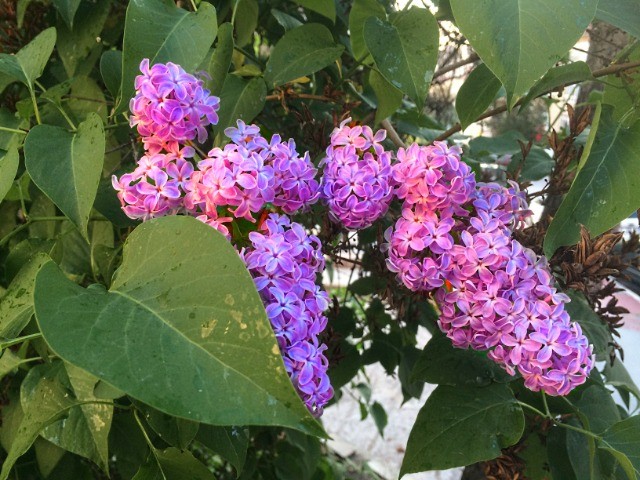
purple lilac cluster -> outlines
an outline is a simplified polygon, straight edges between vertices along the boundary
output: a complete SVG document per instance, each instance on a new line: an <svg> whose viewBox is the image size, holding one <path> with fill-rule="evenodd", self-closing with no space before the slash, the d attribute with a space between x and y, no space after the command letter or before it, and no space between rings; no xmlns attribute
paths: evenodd
<svg viewBox="0 0 640 480"><path fill-rule="evenodd" d="M318 335L325 329L327 322L324 312L329 306L329 295L315 283L316 276L324 270L324 260L319 239L312 235L308 235L300 224L290 221L286 216L271 213L267 218L259 231L248 234L252 245L241 253L263 299L269 319L276 336L284 361L286 369L303 401L313 415L320 416L326 403L333 397L333 391L327 374L328 362L324 354L327 347L319 342Z"/></svg>
<svg viewBox="0 0 640 480"><path fill-rule="evenodd" d="M225 208L234 218L242 218L254 222L254 215L261 211L268 203L280 208L286 213L292 213L309 206L317 201L320 195L319 184L315 179L317 171L310 160L308 153L301 156L297 152L295 142L291 139L285 143L277 133L269 141L260 135L259 128L255 125L247 125L239 119L236 128L227 128L224 133L233 141L222 148L214 148L208 153L208 157L198 162L198 168L191 176L185 187L187 191L184 201L185 207L189 213L217 228L228 235L228 230L224 223L232 217L219 217L219 208Z"/></svg>
<svg viewBox="0 0 640 480"><path fill-rule="evenodd" d="M207 138L206 126L218 123L219 98L211 95L203 85L203 81L188 73L181 66L168 62L166 64L158 63L150 67L148 59L143 59L140 65L141 74L135 78L136 95L130 100L130 109L132 113L129 124L136 127L143 140L146 149L151 153L156 153L173 145L196 139L201 143Z"/></svg>
<svg viewBox="0 0 640 480"><path fill-rule="evenodd" d="M386 213L393 196L393 185L391 171L391 152L385 151L381 144L387 135L383 129L374 134L369 126L349 126L350 117L341 123L332 133L330 146L326 149L326 156L322 161L324 168L322 183L322 198L328 205L330 218L350 229L361 229L369 226Z"/></svg>
<svg viewBox="0 0 640 480"><path fill-rule="evenodd" d="M532 391L543 390L552 395L566 395L575 387L585 382L593 365L592 349L577 323L572 323L564 307L569 298L558 292L546 261L511 237L513 229L522 226L529 213L526 198L515 183L506 188L496 184L475 184L469 168L460 167L460 150L455 147L447 148L445 144L436 144L431 147L412 147L399 153L399 163L394 166L394 178L398 182L397 195L404 201L402 218L385 233L389 267L407 287L415 291L433 291L441 310L439 326L456 347L490 351L487 355L513 375L518 371Z"/></svg>

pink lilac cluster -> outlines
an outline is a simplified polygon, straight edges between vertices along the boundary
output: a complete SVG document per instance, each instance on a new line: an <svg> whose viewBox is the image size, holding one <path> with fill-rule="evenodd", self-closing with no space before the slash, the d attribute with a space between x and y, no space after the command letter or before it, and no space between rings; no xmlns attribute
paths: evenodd
<svg viewBox="0 0 640 480"><path fill-rule="evenodd" d="M329 305L329 295L316 284L316 276L324 270L324 260L319 239L312 235L308 235L300 224L290 221L287 216L272 213L267 217L259 232L251 232L248 237L252 244L241 253L263 299L269 319L276 336L284 361L286 369L299 394L311 413L320 416L326 403L333 397L333 391L327 374L328 362L324 354L327 347L319 342L318 336L326 327L327 319L324 313Z"/></svg>
<svg viewBox="0 0 640 480"><path fill-rule="evenodd" d="M388 268L397 274L402 283L413 291L428 291L444 285L448 256L442 256L454 246L453 233L462 226L458 219L467 215L464 205L470 200L475 188L475 179L468 165L460 160L461 149L455 146L449 148L445 142L436 142L430 146L411 145L408 149L400 148L397 153L398 162L393 165L393 176L396 186L395 195L403 201L401 218L385 232Z"/></svg>
<svg viewBox="0 0 640 480"><path fill-rule="evenodd" d="M306 152L302 157L297 152L295 142L291 139L285 143L277 133L269 141L260 135L259 127L238 120L236 128L227 128L224 133L233 141L222 148L214 148L208 153L208 157L198 162L198 168L191 176L185 187L187 191L184 201L186 210L191 214L229 235L228 227L224 223L231 221L233 217L255 222L254 216L268 203L281 208L284 213L292 213L309 206L317 201L320 195L319 184L315 178L317 171ZM220 217L218 212L223 208L230 216Z"/></svg>
<svg viewBox="0 0 640 480"><path fill-rule="evenodd" d="M350 117L341 123L332 133L330 145L326 151L326 156L321 163L324 167L322 183L322 197L328 206L331 219L349 229L361 229L369 226L386 213L393 196L393 188L391 162L391 152L385 151L381 144L387 135L383 129L374 134L369 126L349 126Z"/></svg>
<svg viewBox="0 0 640 480"><path fill-rule="evenodd" d="M585 382L593 365L592 349L577 323L572 323L564 307L569 297L558 292L546 261L511 237L513 229L521 227L530 213L524 195L514 183L506 187L495 184L479 184L474 188L473 176L466 167L459 170L459 179L451 177L453 171L461 165L459 149L436 143L433 147L417 147L426 154L427 160L418 156L415 145L399 154L400 162L394 166L394 177L398 182L397 195L404 200L402 219L386 232L389 267L407 287L415 291L433 291L441 310L439 326L456 347L489 350L488 356L511 374L520 373L527 387L534 391L542 390L552 395L566 395L575 387Z"/></svg>
<svg viewBox="0 0 640 480"><path fill-rule="evenodd" d="M145 58L140 65L141 74L135 78L136 95L130 101L131 116L130 121L131 127L136 126L146 148L151 153L156 153L170 146L196 139L201 143L207 139L207 131L205 127L211 124L215 125L218 121L219 98L211 95L209 90L204 88L202 80L187 72L180 66L169 62L165 64L157 63L150 67L149 60Z"/></svg>

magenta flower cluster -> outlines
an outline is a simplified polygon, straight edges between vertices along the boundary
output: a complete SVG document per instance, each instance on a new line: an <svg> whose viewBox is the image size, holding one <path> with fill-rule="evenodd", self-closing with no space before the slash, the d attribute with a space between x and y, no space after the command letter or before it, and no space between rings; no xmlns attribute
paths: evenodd
<svg viewBox="0 0 640 480"><path fill-rule="evenodd" d="M269 141L260 135L259 128L254 125L246 125L239 119L236 128L227 128L224 133L234 142L228 144L223 148L215 148L210 151L207 157L198 163L198 168L191 176L185 187L187 191L184 202L187 212L214 226L228 235L228 230L224 223L231 220L231 217L219 217L218 212L222 206L233 217L254 221L254 215L260 212L268 203L280 208L286 213L290 214L307 207L316 202L320 195L319 184L315 179L317 171L310 160L308 153L299 156L294 140L283 142L277 133Z"/></svg>
<svg viewBox="0 0 640 480"><path fill-rule="evenodd" d="M175 149L174 143L182 143L196 139L201 143L207 139L206 126L218 123L219 98L211 95L209 90L203 87L203 81L188 73L180 66L169 62L165 64L158 63L150 67L148 59L143 59L140 65L141 74L135 78L136 95L130 100L130 109L132 113L129 124L136 127L143 140L146 149L152 154L164 150ZM166 148L170 145L174 147Z"/></svg>
<svg viewBox="0 0 640 480"><path fill-rule="evenodd" d="M249 237L252 246L243 251L242 256L264 301L267 313L284 359L285 367L299 394L312 414L321 415L325 404L333 397L333 391L327 374L328 362L324 354L327 347L319 342L318 335L326 328L327 320L323 313L329 307L329 296L315 282L316 276L324 270L324 260L319 239L312 235L308 235L300 224L291 221L284 215L270 214L262 226L260 232L250 232Z"/></svg>
<svg viewBox="0 0 640 480"><path fill-rule="evenodd" d="M202 87L202 82L175 64L157 64L150 68L147 59L140 64L143 75L136 77L136 95L131 102L131 126L137 126L146 150L134 171L111 179L123 209L129 217L145 221L155 217L174 214L188 214L212 226L231 239L229 224L235 217L251 221L270 204L289 214L308 207L320 198L320 184L315 178L317 173L307 153L299 156L294 140L282 141L278 134L269 141L261 136L258 127L238 120L236 128L227 128L224 133L233 141L223 148L214 148L194 167L196 151L189 143L195 139L202 143L207 137L206 126L217 123L219 100ZM267 313L277 338L287 371L301 397L312 413L318 417L334 394L327 373L328 362L323 353L327 348L318 341L318 335L326 328L327 318L323 315L329 304L328 294L315 283L316 275L325 268L319 238L307 234L301 225L292 222L284 215L271 214L261 226L262 233L252 232L249 237L253 245L241 253L264 301Z"/></svg>
<svg viewBox="0 0 640 480"><path fill-rule="evenodd" d="M391 172L391 153L384 150L381 143L386 138L386 131L380 130L374 134L369 126L349 126L350 117L341 123L332 133L330 145L326 151L326 156L321 163L324 167L322 183L322 197L328 206L331 219L350 229L360 229L368 227L385 214L393 197L393 188Z"/></svg>
<svg viewBox="0 0 640 480"><path fill-rule="evenodd" d="M403 200L402 217L385 233L388 269L397 273L400 281L413 291L434 291L441 311L439 326L456 347L490 351L487 355L513 376L517 371L523 378L527 387L534 391L543 390L552 395L566 395L575 387L585 382L593 365L592 349L577 323L572 323L564 307L569 298L557 290L545 259L541 258L511 237L513 229L522 225L529 213L524 194L513 184L506 188L496 184L476 184L468 167L460 161L460 149L436 142L432 147L413 146L398 152L399 162L394 165L394 178L397 182L396 195Z"/></svg>

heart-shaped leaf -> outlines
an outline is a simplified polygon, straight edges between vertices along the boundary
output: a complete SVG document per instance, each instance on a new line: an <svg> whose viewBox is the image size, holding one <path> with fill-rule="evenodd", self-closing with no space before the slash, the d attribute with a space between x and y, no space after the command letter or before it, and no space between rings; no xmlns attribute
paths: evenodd
<svg viewBox="0 0 640 480"><path fill-rule="evenodd" d="M125 111L134 92L134 79L139 73L139 64L143 58L148 58L151 64L170 61L180 65L188 72L197 68L205 57L217 34L217 23L216 10L210 3L202 2L197 12L189 12L176 6L172 0L132 0L127 9L123 46L123 60L121 94L120 102L117 107L118 112Z"/></svg>
<svg viewBox="0 0 640 480"><path fill-rule="evenodd" d="M0 53L0 73L3 78L0 78L0 93L4 87L13 81L19 81L24 83L31 90L33 90L34 81L40 77L53 50L56 40L56 29L52 27L43 31L17 53L14 55Z"/></svg>
<svg viewBox="0 0 640 480"><path fill-rule="evenodd" d="M44 265L36 278L35 304L36 316L45 340L58 355L104 380L135 398L171 415L217 425L282 425L323 436L323 430L311 416L297 395L286 373L275 338L262 303L244 264L231 244L217 231L191 217L165 217L141 224L128 238L123 251L123 263L115 275L109 292L99 285L85 289L69 281L53 262Z"/></svg>
<svg viewBox="0 0 640 480"><path fill-rule="evenodd" d="M364 38L366 45L382 75L394 86L409 96L421 109L424 104L436 64L438 52L439 34L438 26L434 16L426 9L413 7L407 11L399 12L391 16L391 23L376 17L371 17L366 20L364 27Z"/></svg>
<svg viewBox="0 0 640 480"><path fill-rule="evenodd" d="M102 119L95 113L90 113L85 121L79 125L76 133L72 133L62 128L48 125L38 125L31 129L25 141L25 166L32 180L60 209L78 228L85 238L87 237L87 227L90 214L96 195L104 159L105 139Z"/></svg>
<svg viewBox="0 0 640 480"><path fill-rule="evenodd" d="M276 87L322 69L330 65L340 57L344 47L336 44L330 31L322 25L310 23L286 32L273 49L265 70L265 80L268 85Z"/></svg>
<svg viewBox="0 0 640 480"><path fill-rule="evenodd" d="M450 0L457 25L480 57L505 87L510 109L514 105L518 97L524 93L577 42L595 15L598 0L564 0L560 2L553 0Z"/></svg>
<svg viewBox="0 0 640 480"><path fill-rule="evenodd" d="M481 115L491 104L495 98L501 86L500 82L487 67L484 63L480 63L469 75L461 87L455 101L455 106L461 126L463 130L476 121L477 117Z"/></svg>
<svg viewBox="0 0 640 480"><path fill-rule="evenodd" d="M504 384L493 384L485 388L440 386L431 394L420 411L410 434L400 475L428 470L445 469L495 458L501 454L501 449L514 444L520 439L524 428L524 415L511 390Z"/></svg>

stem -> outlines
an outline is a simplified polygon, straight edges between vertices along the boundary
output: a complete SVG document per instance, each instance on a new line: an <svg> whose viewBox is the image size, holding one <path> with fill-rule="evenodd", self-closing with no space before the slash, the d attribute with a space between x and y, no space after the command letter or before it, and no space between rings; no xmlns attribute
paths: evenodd
<svg viewBox="0 0 640 480"><path fill-rule="evenodd" d="M197 6L194 0L191 0L191 4L193 8L194 12L197 12Z"/></svg>
<svg viewBox="0 0 640 480"><path fill-rule="evenodd" d="M16 186L17 184L20 199L20 203L23 216L28 222L29 218L28 213L27 214L26 206L23 193L21 179L17 181Z"/></svg>
<svg viewBox="0 0 640 480"><path fill-rule="evenodd" d="M31 89L30 87L30 95L32 103L34 107L34 113L38 124L41 124L41 120L39 111L36 98L35 96L35 92L32 87Z"/></svg>
<svg viewBox="0 0 640 480"><path fill-rule="evenodd" d="M20 343L43 337L41 332L36 333L20 337L0 343L0 350L3 350L14 345L20 344Z"/></svg>
<svg viewBox="0 0 640 480"><path fill-rule="evenodd" d="M581 433L597 440L602 440L602 437L589 431L583 429L569 424L554 421L554 423L558 426Z"/></svg>
<svg viewBox="0 0 640 480"><path fill-rule="evenodd" d="M391 124L388 119L385 119L380 122L380 124L387 132L389 136L389 139L393 142L396 147L405 148L406 146L400 137L397 132Z"/></svg>
<svg viewBox="0 0 640 480"><path fill-rule="evenodd" d="M26 223L20 225L10 232L4 237L0 241L0 247L4 246L11 238L30 226L33 223L39 222L54 221L69 221L68 217L62 216L51 216L49 217L29 217ZM93 217L88 220L91 221L104 221L104 218L97 217Z"/></svg>
<svg viewBox="0 0 640 480"><path fill-rule="evenodd" d="M594 71L592 74L594 78L598 78L635 68L640 67L640 61L636 61L623 64L613 65ZM507 111L507 104L487 111L479 116L473 123L496 115ZM460 123L457 123L433 140L438 141L444 140L461 131L461 127ZM545 91L540 94L536 98L546 95L552 92L580 82L578 80L573 82L568 82L564 84ZM517 101L514 107L522 104L522 100L526 97L523 97Z"/></svg>
<svg viewBox="0 0 640 480"><path fill-rule="evenodd" d="M447 73L455 70L461 67L469 64L474 63L479 60L479 56L475 53L473 53L467 58L450 64L442 67L435 72L432 79L435 79Z"/></svg>
<svg viewBox="0 0 640 480"><path fill-rule="evenodd" d="M28 134L28 131L26 131L19 129L15 129L7 127L0 126L0 131L4 131L12 133L16 133L26 135Z"/></svg>
<svg viewBox="0 0 640 480"><path fill-rule="evenodd" d="M526 408L530 410L540 416L546 418L550 418L545 413L530 405L526 403L520 401L516 401L516 403L520 405L521 407Z"/></svg>
<svg viewBox="0 0 640 480"><path fill-rule="evenodd" d="M241 53L250 59L255 63L259 65L260 67L264 69L265 65L262 61L257 58L254 54L252 54L243 48L238 46L234 46L234 50L235 50Z"/></svg>
<svg viewBox="0 0 640 480"><path fill-rule="evenodd" d="M597 440L602 440L602 437L589 431L569 424L563 423L554 418L550 413L545 413L534 407L526 403L519 401L515 402L522 407L528 409L533 412L542 417L550 420L557 426L571 430L573 430L593 438ZM543 391L543 401L548 412L548 408L546 404L546 398Z"/></svg>
<svg viewBox="0 0 640 480"><path fill-rule="evenodd" d="M552 418L548 405L546 394L544 391L541 391L542 396L542 400L546 414L547 417Z"/></svg>

